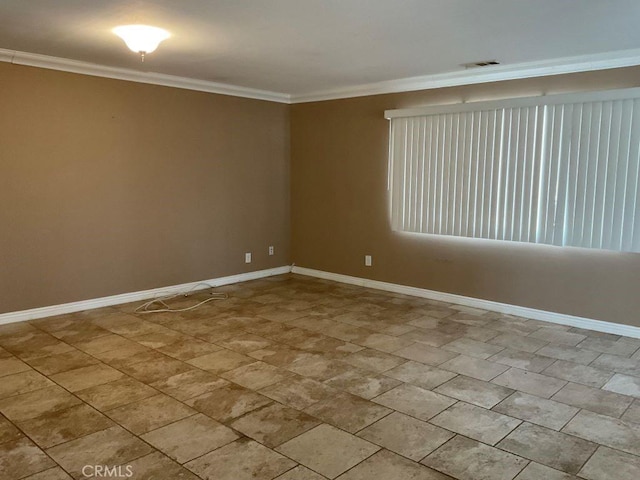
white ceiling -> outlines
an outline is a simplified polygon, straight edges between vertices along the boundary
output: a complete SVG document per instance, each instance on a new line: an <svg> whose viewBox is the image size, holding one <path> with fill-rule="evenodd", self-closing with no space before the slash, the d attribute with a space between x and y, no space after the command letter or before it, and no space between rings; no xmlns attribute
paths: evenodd
<svg viewBox="0 0 640 480"><path fill-rule="evenodd" d="M141 71L149 71L293 95L303 95L410 77L434 75L464 70L460 64L495 58L506 66L578 56L607 55L640 48L640 0L155 0L0 0L0 49L28 52ZM115 25L143 23L165 28L173 34L143 63L110 31Z"/></svg>

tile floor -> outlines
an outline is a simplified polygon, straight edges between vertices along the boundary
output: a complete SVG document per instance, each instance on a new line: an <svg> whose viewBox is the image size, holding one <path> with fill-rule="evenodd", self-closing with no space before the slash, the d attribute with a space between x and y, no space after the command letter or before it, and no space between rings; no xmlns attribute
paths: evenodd
<svg viewBox="0 0 640 480"><path fill-rule="evenodd" d="M622 337L292 275L286 275L216 289L230 296L186 313L134 314L135 304L0 326L0 478L40 480L131 478L135 480L321 480L431 480L453 478L464 480L606 479L631 480L640 479L640 340ZM202 292L173 303L183 305L209 295Z"/></svg>

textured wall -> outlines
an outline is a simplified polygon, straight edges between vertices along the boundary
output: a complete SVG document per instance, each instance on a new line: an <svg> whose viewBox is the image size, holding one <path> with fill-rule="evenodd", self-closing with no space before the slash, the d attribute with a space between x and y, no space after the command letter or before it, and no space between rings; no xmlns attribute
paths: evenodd
<svg viewBox="0 0 640 480"><path fill-rule="evenodd" d="M0 63L0 313L20 310L206 279L289 264L289 105L92 77ZM254 262L246 266L243 255L252 250ZM267 246L275 245L276 255L268 257Z"/></svg>
<svg viewBox="0 0 640 480"><path fill-rule="evenodd" d="M640 255L539 245L397 233L390 229L387 189L388 123L383 117L384 110L442 103L450 103L576 91L640 86L640 67L496 83L293 105L291 114L292 260L299 266L429 289L563 313L640 326ZM364 267L364 254L372 254L374 267Z"/></svg>

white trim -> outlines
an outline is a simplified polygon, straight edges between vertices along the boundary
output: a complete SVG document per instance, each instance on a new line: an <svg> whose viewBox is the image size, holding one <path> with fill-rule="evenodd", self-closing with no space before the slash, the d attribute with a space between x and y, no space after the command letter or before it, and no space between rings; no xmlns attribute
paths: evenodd
<svg viewBox="0 0 640 480"><path fill-rule="evenodd" d="M601 54L579 56L556 59L470 69L452 72L385 81L344 88L339 88L306 94L297 94L291 95L290 103L303 103L393 93L405 92L474 84L529 78L562 74L592 71L640 65L640 49L635 49Z"/></svg>
<svg viewBox="0 0 640 480"><path fill-rule="evenodd" d="M494 110L504 108L517 108L547 105L551 105L607 101L622 100L640 98L640 87L627 88L560 94L526 97L508 98L497 100L425 106L413 108L388 110L384 111L384 118L390 120L396 118L402 118L431 115L452 113L475 112L482 110Z"/></svg>
<svg viewBox="0 0 640 480"><path fill-rule="evenodd" d="M106 66L63 58L4 49L0 49L0 61L16 64L108 78L151 84L219 94L292 104L431 89L537 77L562 74L592 71L640 65L640 49L628 50L598 54L488 67L399 79L301 94L290 94L249 88L171 75Z"/></svg>
<svg viewBox="0 0 640 480"><path fill-rule="evenodd" d="M290 103L290 96L286 94L190 78L151 72L147 72L130 69L105 66L91 63L56 57L38 54L0 49L0 61L20 65L29 66L81 74L171 87L239 97L263 100L281 103Z"/></svg>
<svg viewBox="0 0 640 480"><path fill-rule="evenodd" d="M373 280L294 266L292 269L292 273L375 289L424 298L507 314L553 323L636 338L640 338L640 327L638 327L575 316L486 300L402 285Z"/></svg>
<svg viewBox="0 0 640 480"><path fill-rule="evenodd" d="M208 288L204 284L215 287L289 273L292 266L279 267L205 280L135 292L128 293L58 305L0 314L0 325L64 314L93 309L132 302L139 301L189 290L196 290Z"/></svg>

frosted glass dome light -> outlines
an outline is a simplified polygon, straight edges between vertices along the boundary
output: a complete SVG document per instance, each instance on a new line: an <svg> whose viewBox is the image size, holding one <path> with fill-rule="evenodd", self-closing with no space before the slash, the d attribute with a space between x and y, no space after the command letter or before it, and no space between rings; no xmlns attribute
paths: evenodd
<svg viewBox="0 0 640 480"><path fill-rule="evenodd" d="M163 29L156 27L144 25L128 25L115 27L112 32L124 40L128 48L134 52L142 54L143 59L146 54L154 52L160 43L171 36L169 32Z"/></svg>

